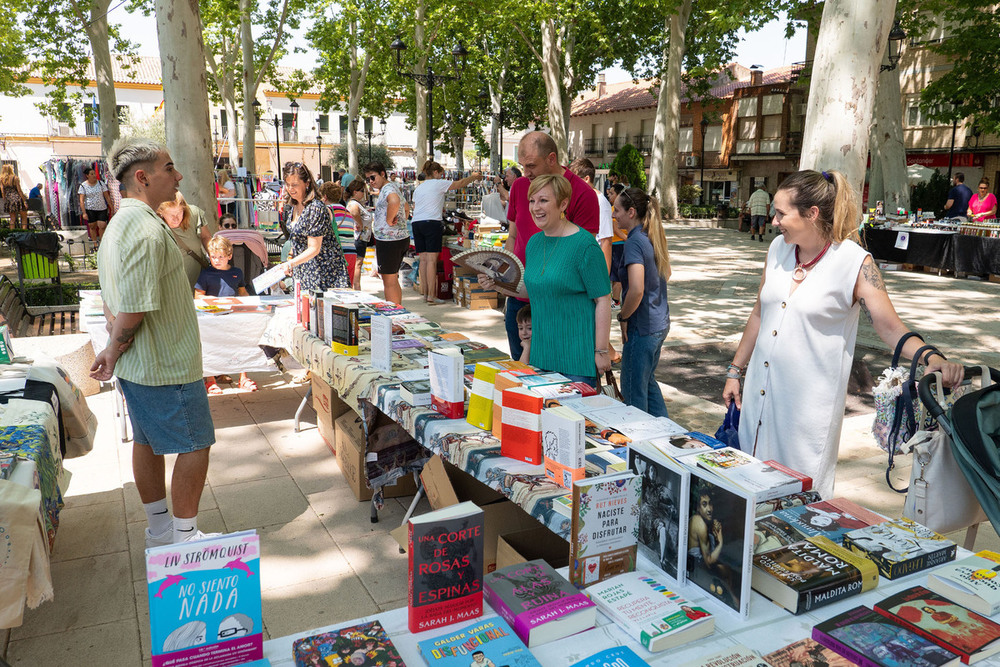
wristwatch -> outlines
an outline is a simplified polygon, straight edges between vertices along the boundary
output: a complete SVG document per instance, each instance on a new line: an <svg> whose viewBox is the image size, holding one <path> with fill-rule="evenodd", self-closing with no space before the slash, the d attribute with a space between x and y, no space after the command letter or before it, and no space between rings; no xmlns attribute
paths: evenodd
<svg viewBox="0 0 1000 667"><path fill-rule="evenodd" d="M621 322L625 322L630 318L623 317L621 312L619 311L617 315L617 319L621 324Z"/></svg>

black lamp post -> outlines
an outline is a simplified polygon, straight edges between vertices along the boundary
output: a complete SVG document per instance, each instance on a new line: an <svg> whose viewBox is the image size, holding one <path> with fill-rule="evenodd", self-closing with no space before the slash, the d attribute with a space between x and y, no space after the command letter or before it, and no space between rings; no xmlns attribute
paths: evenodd
<svg viewBox="0 0 1000 667"><path fill-rule="evenodd" d="M384 118L380 120L380 125L381 131L378 135L373 132L373 123L369 124L367 121L365 124L365 129L362 134L367 137L368 151L368 162L372 162L372 138L375 136L384 136L386 129L386 122ZM355 125L355 129L357 129L358 120L356 116L354 120Z"/></svg>
<svg viewBox="0 0 1000 667"><path fill-rule="evenodd" d="M323 174L322 170L323 166L322 157L322 146L323 140L318 128L317 131L317 137L318 159L318 174L319 178L323 179Z"/></svg>
<svg viewBox="0 0 1000 667"><path fill-rule="evenodd" d="M433 89L436 85L446 82L460 79L465 69L468 52L460 40L452 50L453 64L459 73L453 75L435 74L432 67L428 66L426 74L419 74L402 70L401 53L407 48L401 37L397 36L389 46L396 53L396 68L398 74L423 85L428 91L427 125L428 135L429 159L433 159L434 153Z"/></svg>
<svg viewBox="0 0 1000 667"><path fill-rule="evenodd" d="M289 105L293 115L292 129L294 133L291 139L286 137L286 141L298 141L297 130L297 117L299 109L299 105L294 97Z"/></svg>
<svg viewBox="0 0 1000 667"><path fill-rule="evenodd" d="M705 205L707 198L707 189L705 184L704 175L705 149L705 136L709 123L708 119L703 116L699 124L700 125L701 137L700 182L702 187L701 200L700 204Z"/></svg>
<svg viewBox="0 0 1000 667"><path fill-rule="evenodd" d="M899 19L896 19L888 36L887 43L888 57L889 65L880 65L880 71L891 71L897 68L901 55L902 44L906 37L906 33L901 27Z"/></svg>

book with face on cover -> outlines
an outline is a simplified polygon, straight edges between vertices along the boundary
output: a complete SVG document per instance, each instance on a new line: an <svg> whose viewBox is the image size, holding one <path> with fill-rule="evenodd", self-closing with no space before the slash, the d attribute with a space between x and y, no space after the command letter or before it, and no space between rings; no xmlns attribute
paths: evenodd
<svg viewBox="0 0 1000 667"><path fill-rule="evenodd" d="M639 512L639 551L656 564L670 577L683 584L685 578L688 534L690 471L663 454L660 450L643 441L630 446L628 453L629 468L640 477L642 502Z"/></svg>
<svg viewBox="0 0 1000 667"><path fill-rule="evenodd" d="M641 490L639 477L633 473L627 472L577 480L573 484L573 510L571 520L570 555L570 581L578 586L587 586L602 581L618 574L635 571L638 539L638 520Z"/></svg>
<svg viewBox="0 0 1000 667"><path fill-rule="evenodd" d="M1000 650L1000 625L989 619L952 602L921 586L915 586L895 594L875 604L874 610L935 643L961 656L964 664L974 664L995 654Z"/></svg>
<svg viewBox="0 0 1000 667"><path fill-rule="evenodd" d="M359 625L342 628L295 640L293 644L293 655L296 667L314 667L318 665L332 665L387 666L392 664L398 667L406 667L398 651L378 620Z"/></svg>

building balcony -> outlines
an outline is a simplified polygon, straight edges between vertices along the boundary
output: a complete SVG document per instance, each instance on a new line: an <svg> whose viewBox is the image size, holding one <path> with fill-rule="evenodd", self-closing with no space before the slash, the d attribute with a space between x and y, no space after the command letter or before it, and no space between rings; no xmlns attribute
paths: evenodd
<svg viewBox="0 0 1000 667"><path fill-rule="evenodd" d="M653 135L641 135L633 137L633 143L640 152L646 155L651 154L653 143Z"/></svg>
<svg viewBox="0 0 1000 667"><path fill-rule="evenodd" d="M604 138L592 138L584 140L584 151L585 155L604 155Z"/></svg>
<svg viewBox="0 0 1000 667"><path fill-rule="evenodd" d="M609 153L616 153L622 149L628 142L628 138L625 134L621 136L614 136L609 138L607 142L607 149Z"/></svg>

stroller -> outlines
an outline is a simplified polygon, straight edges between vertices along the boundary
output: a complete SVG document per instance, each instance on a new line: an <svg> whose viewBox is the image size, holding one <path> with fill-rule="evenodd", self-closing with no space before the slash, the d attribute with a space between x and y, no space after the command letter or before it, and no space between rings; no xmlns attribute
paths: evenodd
<svg viewBox="0 0 1000 667"><path fill-rule="evenodd" d="M988 370L992 384L987 385L987 380L983 377L983 388L969 392L956 400L951 409L946 412L936 399L932 387L935 379L933 374L924 376L918 383L918 394L921 401L951 440L951 450L958 467L964 475L988 519L996 530L1000 533L1000 371L990 368L977 366L965 368L966 378L976 377ZM970 527L966 540L966 545L969 549L975 538L977 524Z"/></svg>

